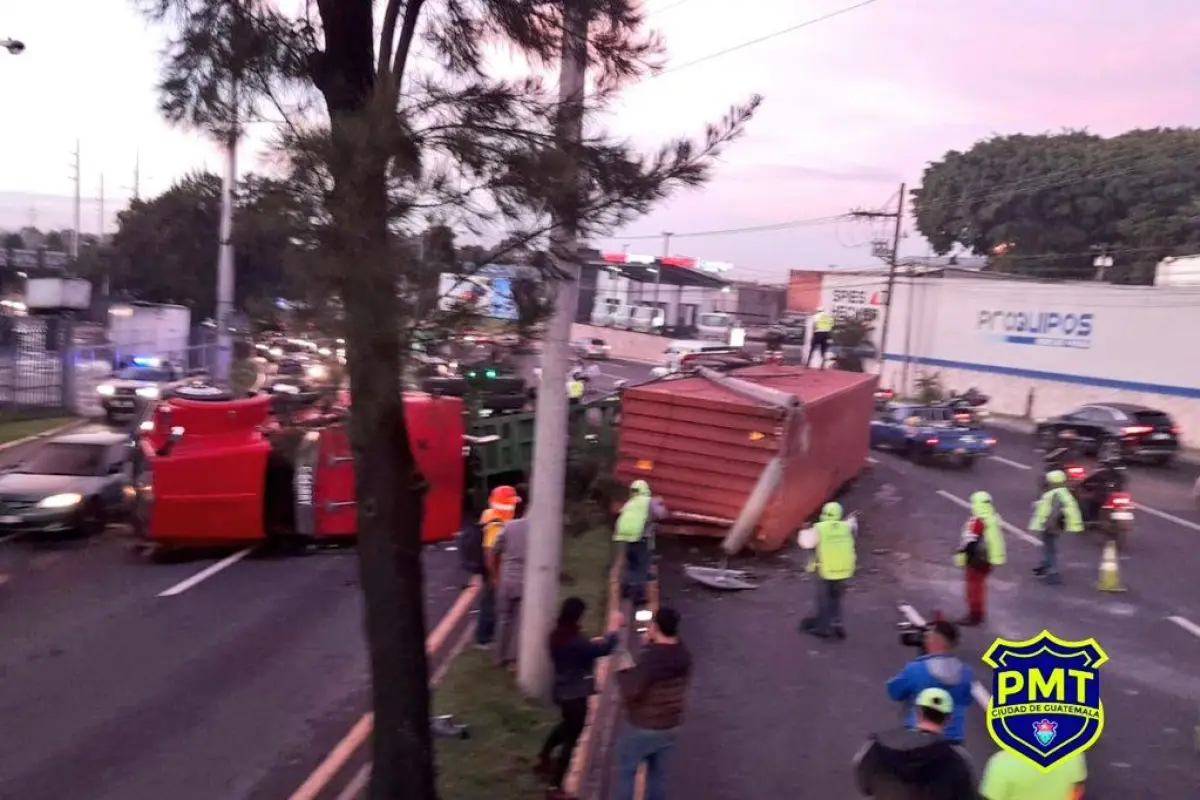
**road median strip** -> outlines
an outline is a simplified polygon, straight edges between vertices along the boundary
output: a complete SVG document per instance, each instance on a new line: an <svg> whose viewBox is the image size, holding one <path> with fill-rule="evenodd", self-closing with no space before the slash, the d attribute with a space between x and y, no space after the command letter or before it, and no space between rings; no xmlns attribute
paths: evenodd
<svg viewBox="0 0 1200 800"><path fill-rule="evenodd" d="M537 753L557 719L551 709L524 699L510 673L494 663L494 653L467 649L453 662L432 697L436 714L452 714L456 722L469 726L469 740L439 739L436 743L439 797L443 800L523 800L542 797L546 791L533 771ZM589 605L588 619L598 632L604 624L606 602L611 593L612 549L608 530L596 528L581 536L564 536L562 596L580 596Z"/></svg>
<svg viewBox="0 0 1200 800"><path fill-rule="evenodd" d="M51 418L16 419L0 421L0 453L26 443L55 436L64 433L86 424L91 420L75 417L55 417Z"/></svg>

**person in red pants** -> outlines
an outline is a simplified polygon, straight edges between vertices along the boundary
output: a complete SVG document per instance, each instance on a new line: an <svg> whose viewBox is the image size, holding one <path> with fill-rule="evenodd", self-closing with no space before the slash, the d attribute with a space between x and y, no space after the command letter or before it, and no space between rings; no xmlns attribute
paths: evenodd
<svg viewBox="0 0 1200 800"><path fill-rule="evenodd" d="M990 496L987 492L977 491L971 495L970 500L972 515L965 525L959 547L955 556L956 564L964 569L967 614L959 624L973 626L981 624L985 620L986 604L986 581L993 569L1003 565L1006 559L1006 548L1003 533L1003 521L995 510Z"/></svg>

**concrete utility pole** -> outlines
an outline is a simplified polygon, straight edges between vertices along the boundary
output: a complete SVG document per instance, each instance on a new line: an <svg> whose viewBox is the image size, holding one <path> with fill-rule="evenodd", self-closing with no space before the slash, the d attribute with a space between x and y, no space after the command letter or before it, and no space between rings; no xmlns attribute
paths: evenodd
<svg viewBox="0 0 1200 800"><path fill-rule="evenodd" d="M99 242L103 245L106 229L105 204L105 186L104 175L101 173L99 187L99 209L98 220L99 224L98 229ZM107 269L106 269L102 284L102 296L107 298L110 293L110 276Z"/></svg>
<svg viewBox="0 0 1200 800"><path fill-rule="evenodd" d="M236 79L231 81L229 128L224 137L226 161L226 170L222 186L217 283L216 321L218 350L214 378L219 385L229 385L232 356L232 339L230 332L233 312L235 276L233 236L234 197L237 179L237 147L239 139L238 121L238 86Z"/></svg>
<svg viewBox="0 0 1200 800"><path fill-rule="evenodd" d="M77 260L79 256L81 221L81 167L80 144L78 139L74 150L73 173L72 178L75 186L74 197L74 227L71 244L71 256L73 260Z"/></svg>
<svg viewBox="0 0 1200 800"><path fill-rule="evenodd" d="M898 270L898 251L903 224L906 189L906 183L900 185L896 211L892 212L866 211L857 210L850 213L851 217L863 219L890 218L895 220L892 247L888 255L889 269L879 347L879 370L881 377L886 357L889 326L895 280Z"/></svg>
<svg viewBox="0 0 1200 800"><path fill-rule="evenodd" d="M566 389L571 331L577 308L580 276L577 207L575 199L571 197L564 208L556 210L551 239L551 254L562 277L553 284L554 312L547 329L541 361L540 389L537 395L531 505L528 511L530 527L521 612L517 683L528 697L543 700L549 697L553 672L545 639L556 617L561 565L569 411ZM557 134L559 147L571 153L582 141L588 26L591 11L582 3L566 3L559 96L561 109ZM572 173L566 176L568 186L577 186L578 176Z"/></svg>
<svg viewBox="0 0 1200 800"><path fill-rule="evenodd" d="M655 271L654 303L656 308L658 307L660 291L661 276L663 265L660 264ZM670 255L670 243L673 233L669 232L662 232L663 239L662 258L665 259Z"/></svg>
<svg viewBox="0 0 1200 800"><path fill-rule="evenodd" d="M140 200L140 152L139 150L135 156L135 162L132 191L134 200Z"/></svg>

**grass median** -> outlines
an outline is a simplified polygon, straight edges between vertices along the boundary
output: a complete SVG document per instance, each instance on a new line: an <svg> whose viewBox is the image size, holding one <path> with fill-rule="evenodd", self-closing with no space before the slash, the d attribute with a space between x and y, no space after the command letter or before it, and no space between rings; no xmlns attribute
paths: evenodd
<svg viewBox="0 0 1200 800"><path fill-rule="evenodd" d="M15 418L6 418L0 417L0 444L16 441L26 437L43 433L74 421L74 417Z"/></svg>
<svg viewBox="0 0 1200 800"><path fill-rule="evenodd" d="M440 800L530 800L543 797L545 790L532 773L534 757L557 717L552 709L524 701L511 675L495 664L493 652L468 649L459 655L435 691L433 701L436 714L453 714L457 720L470 726L470 740L438 740L436 746ZM588 602L587 629L598 636L602 632L607 618L608 583L611 552L610 531L598 527L582 535L565 537L560 599L574 594Z"/></svg>

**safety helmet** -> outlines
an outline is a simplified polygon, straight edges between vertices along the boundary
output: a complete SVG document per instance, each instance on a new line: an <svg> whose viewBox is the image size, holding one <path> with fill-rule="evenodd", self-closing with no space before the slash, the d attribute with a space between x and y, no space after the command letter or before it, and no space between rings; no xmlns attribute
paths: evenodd
<svg viewBox="0 0 1200 800"><path fill-rule="evenodd" d="M642 479L636 479L630 485L630 496L646 496L650 495L650 488L647 482Z"/></svg>
<svg viewBox="0 0 1200 800"><path fill-rule="evenodd" d="M514 511L521 498L514 487L507 485L502 485L493 489L489 495L488 504L490 508L500 511Z"/></svg>
<svg viewBox="0 0 1200 800"><path fill-rule="evenodd" d="M842 519L843 513L843 509L840 503L831 501L824 504L821 511L821 521L834 521Z"/></svg>
<svg viewBox="0 0 1200 800"><path fill-rule="evenodd" d="M1048 484L1056 486L1064 484L1066 481L1066 473L1061 470L1052 470L1046 474L1046 480Z"/></svg>
<svg viewBox="0 0 1200 800"><path fill-rule="evenodd" d="M972 505L984 503L990 505L993 503L992 497L988 492L980 490L971 494L969 500Z"/></svg>

